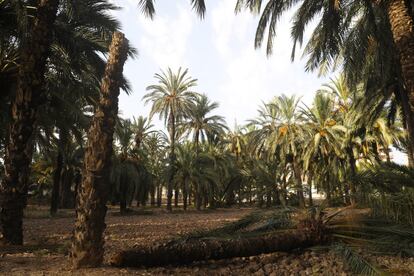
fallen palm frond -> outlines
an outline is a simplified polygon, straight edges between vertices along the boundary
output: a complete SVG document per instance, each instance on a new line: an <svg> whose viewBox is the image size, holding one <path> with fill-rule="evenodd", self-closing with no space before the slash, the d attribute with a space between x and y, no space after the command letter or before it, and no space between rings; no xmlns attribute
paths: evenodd
<svg viewBox="0 0 414 276"><path fill-rule="evenodd" d="M330 249L336 253L340 257L341 257L348 266L352 271L354 273L358 275L372 276L381 275L388 275L386 273L374 265L359 254L352 248L342 243L338 243L331 246L330 245Z"/></svg>
<svg viewBox="0 0 414 276"><path fill-rule="evenodd" d="M298 210L295 208L283 207L285 208L278 208L267 211L256 211L236 221L215 229L204 231L197 231L180 237L173 241L187 241L196 239L215 238L223 238L230 237L228 238L241 237L247 234L255 234L253 233L261 234L275 230L278 230L292 228L293 224L292 219L292 215Z"/></svg>

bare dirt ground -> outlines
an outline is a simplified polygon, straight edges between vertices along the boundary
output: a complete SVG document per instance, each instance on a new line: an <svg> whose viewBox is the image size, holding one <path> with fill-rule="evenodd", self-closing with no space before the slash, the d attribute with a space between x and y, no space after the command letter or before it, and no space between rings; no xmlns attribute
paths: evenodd
<svg viewBox="0 0 414 276"><path fill-rule="evenodd" d="M295 254L275 253L258 256L217 261L199 262L188 266L130 269L122 269L111 267L109 263L110 257L118 251L140 245L150 245L181 234L203 229L210 229L238 219L250 213L253 209L248 208L234 209L222 209L211 211L198 212L194 211L177 211L169 213L159 209L147 209L138 211L126 216L119 216L116 209L111 209L107 215L106 248L106 260L103 267L94 269L71 270L68 260L68 252L74 219L73 211L67 210L60 211L57 217L49 218L46 207L28 206L26 214L26 218L24 222L25 232L25 245L21 247L0 246L0 274L5 275L118 275L122 274L145 275L270 275L351 275L342 261L331 253L316 253L311 251L299 252ZM379 263L392 272L399 275L413 275L409 272L414 272L414 259L391 258L378 258Z"/></svg>

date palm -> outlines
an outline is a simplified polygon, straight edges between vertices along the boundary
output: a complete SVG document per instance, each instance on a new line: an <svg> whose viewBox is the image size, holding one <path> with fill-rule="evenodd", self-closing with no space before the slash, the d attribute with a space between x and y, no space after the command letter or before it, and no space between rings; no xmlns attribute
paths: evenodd
<svg viewBox="0 0 414 276"><path fill-rule="evenodd" d="M120 87L123 82L123 67L128 55L129 50L128 41L122 33L116 32L113 35L108 60L101 86L101 97L88 132L88 140L85 155L83 172L82 177L82 183L77 196L77 217L72 245L71 257L74 268L83 267L99 266L103 260L103 243L104 245L103 233L105 229L106 202L108 194L109 175L111 164L113 137L116 117L118 112L118 99L120 91Z"/></svg>
<svg viewBox="0 0 414 276"><path fill-rule="evenodd" d="M150 134L154 133L154 131L150 129L154 127L153 126L150 121L146 117L140 116L137 118L133 118L132 126L131 126L135 136L134 138L135 144L135 150L137 150L141 149L141 146L143 142Z"/></svg>
<svg viewBox="0 0 414 276"><path fill-rule="evenodd" d="M333 164L340 159L344 159L345 154L342 152L344 141L343 137L347 134L347 129L341 125L341 118L335 112L335 107L333 98L330 95L318 93L315 97L311 107L305 107L302 111L305 121L304 129L307 134L307 141L305 145L305 149L303 154L304 164L304 169L309 171L308 183L310 187L310 194L313 175L321 176L322 175L328 176L331 173L325 168L334 168ZM329 178L319 179L325 181L321 181L329 203L331 197L333 186L332 176L329 182ZM332 170L336 172L341 171L343 165ZM346 194L350 193L346 189Z"/></svg>
<svg viewBox="0 0 414 276"><path fill-rule="evenodd" d="M180 131L188 135L193 135L193 142L197 153L199 150L199 143L207 141L208 137L217 135L222 136L227 128L223 117L218 115L208 115L213 111L218 108L219 104L216 102L211 102L206 95L202 94L203 95L198 95L193 106L186 115L184 120L179 126Z"/></svg>
<svg viewBox="0 0 414 276"><path fill-rule="evenodd" d="M5 156L5 174L0 186L1 202L1 212L0 216L2 227L3 237L5 242L13 244L23 244L22 220L23 216L23 210L26 204L27 188L33 149L31 138L34 131L34 128L38 106L40 105L42 92L45 81L46 64L50 51L50 46L52 42L52 30L59 4L59 0L43 0L38 3L36 16L33 19L30 31L20 46L20 61L23 65L19 67L17 75L17 82L16 91L12 101L12 122L10 126L9 139Z"/></svg>
<svg viewBox="0 0 414 276"><path fill-rule="evenodd" d="M190 90L195 87L198 81L188 75L188 69L182 70L180 67L175 74L169 67L167 70L160 73L155 74L155 77L158 81L158 83L147 87L147 91L149 91L143 98L146 103L152 102L150 117L154 116L154 114L159 114L160 119L163 119L169 133L170 144L169 163L169 173L167 187L167 208L170 212L172 209L171 202L172 196L173 182L175 170L175 148L177 133L177 124L182 120L184 116L190 112L197 97L197 93Z"/></svg>

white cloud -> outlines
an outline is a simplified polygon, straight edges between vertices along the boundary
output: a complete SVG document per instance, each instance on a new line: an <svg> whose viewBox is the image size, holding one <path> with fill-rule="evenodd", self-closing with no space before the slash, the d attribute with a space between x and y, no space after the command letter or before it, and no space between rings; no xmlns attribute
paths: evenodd
<svg viewBox="0 0 414 276"><path fill-rule="evenodd" d="M266 101L277 95L284 93L290 95L295 94L299 96L304 95L303 100L308 103L312 99L314 92L324 80L316 78L316 74L304 74L304 63L300 61L291 62L290 57L292 46L290 35L290 19L293 12L287 14L281 19L274 43L273 57L266 58L265 49L255 50L253 45L255 30L258 19L253 17L250 13L244 12L235 16L233 12L234 7L232 1L222 1L212 12L212 24L214 45L220 56L224 65L224 82L219 85L218 89L220 100L226 107L222 109L230 123L237 117L239 121L254 117L258 106L262 101Z"/></svg>
<svg viewBox="0 0 414 276"><path fill-rule="evenodd" d="M140 36L139 41L139 47L142 52L151 57L156 64L161 68L169 67L176 68L185 63L187 48L189 44L189 39L192 29L192 16L191 11L186 7L179 6L177 15L159 17L158 16L152 21L141 16L138 21L142 28L143 32Z"/></svg>

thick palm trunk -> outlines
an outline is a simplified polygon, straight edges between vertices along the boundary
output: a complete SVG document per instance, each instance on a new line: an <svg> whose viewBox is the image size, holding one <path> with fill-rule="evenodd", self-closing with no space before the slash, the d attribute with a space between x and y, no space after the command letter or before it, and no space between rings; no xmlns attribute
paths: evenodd
<svg viewBox="0 0 414 276"><path fill-rule="evenodd" d="M188 181L186 180L184 181L183 194L183 209L186 210L187 210L187 206L188 192Z"/></svg>
<svg viewBox="0 0 414 276"><path fill-rule="evenodd" d="M172 211L172 206L173 188L173 184L175 172L175 122L175 118L172 108L169 117L169 134L171 143L170 148L170 156L169 154L170 167L169 176L167 186L167 209L168 211Z"/></svg>
<svg viewBox="0 0 414 276"><path fill-rule="evenodd" d="M33 148L32 139L38 107L42 101L43 87L45 79L46 63L49 55L53 26L56 16L59 0L41 0L38 5L36 17L30 30L29 37L22 42L22 46L20 54L21 64L19 67L16 92L12 104L11 110L12 120L9 131L9 138L4 159L5 173L0 186L0 199L1 211L0 218L2 226L3 239L6 243L15 244L23 244L23 231L22 226L23 210L26 205L28 184Z"/></svg>
<svg viewBox="0 0 414 276"><path fill-rule="evenodd" d="M401 72L404 82L405 88L403 92L408 94L409 110L410 116L407 116L407 128L410 142L409 151L409 160L413 163L414 155L413 157L414 145L414 119L412 115L414 108L414 26L412 12L410 4L410 1L402 0L390 0L388 8L388 15L395 45L398 53L401 66ZM408 109L406 105L404 109Z"/></svg>
<svg viewBox="0 0 414 276"><path fill-rule="evenodd" d="M262 235L255 237L231 239L222 239L190 240L185 242L169 243L148 248L135 249L121 252L112 258L112 265L120 267L159 266L164 266L174 264L188 264L192 262L213 259L213 260L237 257L242 257L282 251L288 252L296 249L309 247L320 243L321 241L318 231L307 229L296 229L269 235Z"/></svg>
<svg viewBox="0 0 414 276"><path fill-rule="evenodd" d="M109 54L109 58L106 67L100 90L101 94L100 100L93 118L91 126L88 132L88 142L85 154L82 183L77 198L77 217L73 239L71 255L73 265L75 268L82 267L93 267L102 264L104 250L103 249L104 242L103 233L106 227L105 222L105 217L107 209L106 204L109 188L109 175L111 164L111 157L113 153L113 138L115 122L118 111L118 99L122 78L123 66L127 58L128 48L128 41L121 32L114 32Z"/></svg>

